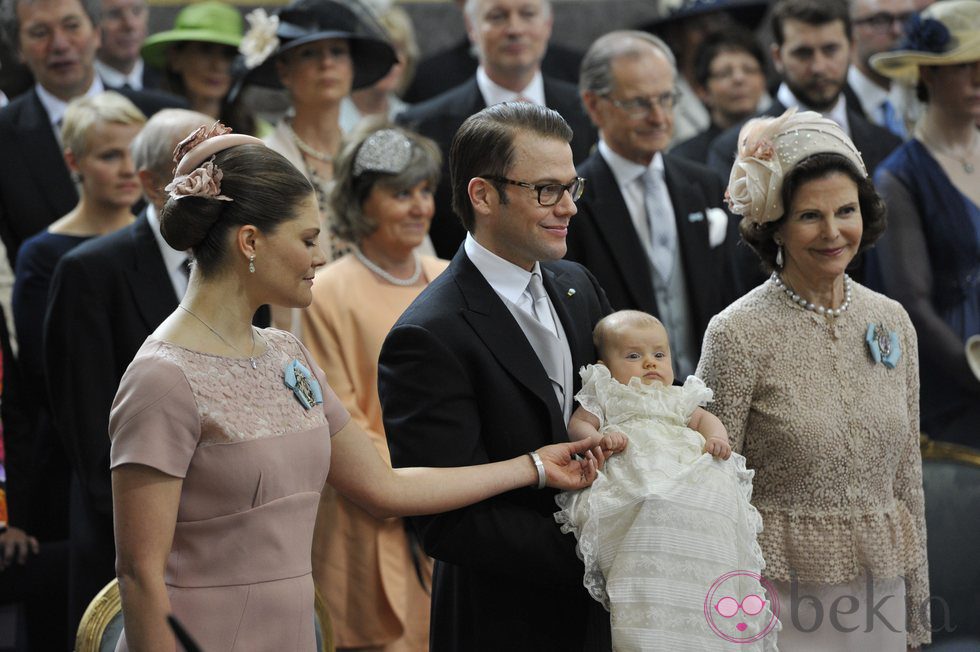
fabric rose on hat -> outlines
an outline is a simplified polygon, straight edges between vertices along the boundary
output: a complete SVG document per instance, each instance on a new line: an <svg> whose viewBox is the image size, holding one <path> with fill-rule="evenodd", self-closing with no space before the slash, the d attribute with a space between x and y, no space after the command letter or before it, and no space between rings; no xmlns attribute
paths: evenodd
<svg viewBox="0 0 980 652"><path fill-rule="evenodd" d="M173 181L164 188L169 192L171 198L177 200L192 196L211 198L224 201L233 201L230 197L221 195L220 182L223 176L222 172L214 163L214 156L188 174L175 177Z"/></svg>
<svg viewBox="0 0 980 652"><path fill-rule="evenodd" d="M203 125L177 144L174 151L173 161L178 162L190 151L203 142L213 137L231 133L232 129L228 128L220 122L216 122L209 127Z"/></svg>
<svg viewBox="0 0 980 652"><path fill-rule="evenodd" d="M778 219L783 213L781 190L784 173L773 141L796 111L789 111L775 119L764 118L750 120L742 129L739 135L739 145L736 160L732 169L725 197L729 207L733 213L744 216L752 222L763 223Z"/></svg>
<svg viewBox="0 0 980 652"><path fill-rule="evenodd" d="M250 70L262 64L279 46L280 42L277 36L279 25L279 18L276 14L271 16L262 8L254 10L244 17L250 26L249 30L245 33L239 46L239 51L244 57L244 64Z"/></svg>

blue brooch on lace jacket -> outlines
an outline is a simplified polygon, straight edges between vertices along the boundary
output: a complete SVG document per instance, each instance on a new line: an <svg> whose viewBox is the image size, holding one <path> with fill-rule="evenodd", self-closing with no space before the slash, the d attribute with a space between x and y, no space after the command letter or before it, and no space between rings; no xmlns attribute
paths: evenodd
<svg viewBox="0 0 980 652"><path fill-rule="evenodd" d="M901 349L898 334L894 331L888 331L883 324L872 324L867 325L866 340L871 356L875 363L881 363L891 370L895 368L901 356Z"/></svg>
<svg viewBox="0 0 980 652"><path fill-rule="evenodd" d="M299 360L295 359L287 364L284 373L284 382L293 392L297 399L304 408L308 410L314 406L323 403L322 391L320 385L309 370Z"/></svg>

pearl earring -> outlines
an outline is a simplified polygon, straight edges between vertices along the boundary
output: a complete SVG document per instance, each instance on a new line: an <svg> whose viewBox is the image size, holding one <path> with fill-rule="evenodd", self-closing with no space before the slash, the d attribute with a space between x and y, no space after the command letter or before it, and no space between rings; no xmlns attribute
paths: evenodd
<svg viewBox="0 0 980 652"><path fill-rule="evenodd" d="M254 263L255 257L254 255L251 255L249 259L249 263L248 268L250 273L255 273L255 267Z"/></svg>
<svg viewBox="0 0 980 652"><path fill-rule="evenodd" d="M782 269L784 265L783 248L781 244L777 246L777 251L775 261L777 268Z"/></svg>

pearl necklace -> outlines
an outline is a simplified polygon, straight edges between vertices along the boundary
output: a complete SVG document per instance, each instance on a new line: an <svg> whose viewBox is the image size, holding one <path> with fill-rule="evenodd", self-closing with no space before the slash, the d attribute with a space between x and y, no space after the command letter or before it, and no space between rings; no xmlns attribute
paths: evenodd
<svg viewBox="0 0 980 652"><path fill-rule="evenodd" d="M217 331L183 304L178 304L179 307L196 319L207 328L225 344L235 351L247 357L253 370L257 368L257 364L254 357L255 341L255 330L250 325L250 330L252 346L250 354L246 354L227 340Z"/></svg>
<svg viewBox="0 0 980 652"><path fill-rule="evenodd" d="M352 251L356 258L368 269L393 285L405 287L414 285L419 280L422 270L421 262L417 254L413 253L415 268L413 273L409 278L403 279L394 276L376 264L365 256L358 246L353 246Z"/></svg>
<svg viewBox="0 0 980 652"><path fill-rule="evenodd" d="M304 153L315 159L325 163L333 163L333 157L331 154L317 150L302 140L291 127L289 121L283 119L283 125L293 141L300 150Z"/></svg>
<svg viewBox="0 0 980 652"><path fill-rule="evenodd" d="M776 272L773 272L770 279L776 287L784 291L791 300L805 309L823 316L834 317L838 317L849 308L852 298L851 278L846 274L844 276L844 300L840 307L836 309L826 307L809 302L786 285Z"/></svg>

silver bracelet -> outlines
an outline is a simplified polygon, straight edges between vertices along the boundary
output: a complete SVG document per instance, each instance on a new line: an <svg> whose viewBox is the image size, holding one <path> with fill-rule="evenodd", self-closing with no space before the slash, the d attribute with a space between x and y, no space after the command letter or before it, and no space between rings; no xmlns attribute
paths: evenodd
<svg viewBox="0 0 980 652"><path fill-rule="evenodd" d="M537 489L542 489L546 487L546 475L544 465L539 455L536 451L530 451L528 454L531 458L537 470L538 478Z"/></svg>

